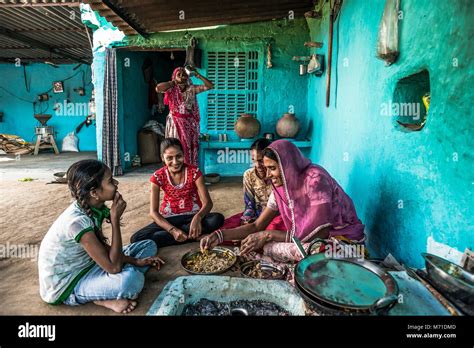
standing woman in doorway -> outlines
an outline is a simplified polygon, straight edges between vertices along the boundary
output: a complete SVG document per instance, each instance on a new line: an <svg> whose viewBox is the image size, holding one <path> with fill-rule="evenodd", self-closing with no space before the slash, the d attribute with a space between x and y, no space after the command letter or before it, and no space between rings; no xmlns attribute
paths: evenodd
<svg viewBox="0 0 474 348"><path fill-rule="evenodd" d="M200 115L196 95L197 94L214 88L214 84L195 70L195 76L203 81L205 85L193 85L189 76L183 67L178 67L173 72L171 81L160 83L156 86L157 93L165 93L164 103L169 105L170 112L167 118L165 136L167 138L178 138L182 145L185 158L185 163L196 166L198 165L198 152L200 128Z"/></svg>

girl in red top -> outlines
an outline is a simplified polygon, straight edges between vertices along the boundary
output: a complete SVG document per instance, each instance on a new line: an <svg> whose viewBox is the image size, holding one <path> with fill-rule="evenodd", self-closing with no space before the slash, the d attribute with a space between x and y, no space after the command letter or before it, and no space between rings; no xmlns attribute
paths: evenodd
<svg viewBox="0 0 474 348"><path fill-rule="evenodd" d="M166 138L161 144L161 154L164 166L153 174L150 179L151 185L151 196L150 215L154 222L135 233L131 238L132 243L147 239L154 240L158 248L183 243L187 241L195 241L202 234L209 234L222 226L224 221L223 215L219 213L210 213L213 204L206 187L201 172L198 167L185 163L181 142L175 138ZM165 193L160 207L160 191Z"/></svg>

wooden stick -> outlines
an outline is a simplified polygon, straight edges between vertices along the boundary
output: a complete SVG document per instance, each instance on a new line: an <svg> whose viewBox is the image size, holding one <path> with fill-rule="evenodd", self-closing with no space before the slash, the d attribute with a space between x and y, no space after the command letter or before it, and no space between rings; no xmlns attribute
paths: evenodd
<svg viewBox="0 0 474 348"><path fill-rule="evenodd" d="M331 71L332 55L333 39L333 30L334 12L332 8L331 7L331 0L330 2L330 8L329 29L329 33L328 54L328 66L327 79L326 100L326 107L329 107L330 97L330 93Z"/></svg>
<svg viewBox="0 0 474 348"><path fill-rule="evenodd" d="M304 46L309 47L313 47L320 48L324 45L323 44L322 42L306 42L305 41Z"/></svg>

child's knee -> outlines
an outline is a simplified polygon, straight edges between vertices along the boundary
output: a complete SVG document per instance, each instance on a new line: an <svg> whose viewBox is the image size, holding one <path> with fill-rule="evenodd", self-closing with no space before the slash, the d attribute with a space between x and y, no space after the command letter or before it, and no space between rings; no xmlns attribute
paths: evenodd
<svg viewBox="0 0 474 348"><path fill-rule="evenodd" d="M156 254L158 250L156 243L152 240L144 240L140 242L145 254L152 256L156 255Z"/></svg>
<svg viewBox="0 0 474 348"><path fill-rule="evenodd" d="M124 272L122 281L121 294L119 297L124 298L136 298L143 289L144 285L145 278L143 273L133 269L131 269Z"/></svg>
<svg viewBox="0 0 474 348"><path fill-rule="evenodd" d="M225 219L223 215L219 213L211 213L213 214L209 216L209 223L212 227L217 229L217 228L221 227L224 223Z"/></svg>
<svg viewBox="0 0 474 348"><path fill-rule="evenodd" d="M148 257L156 255L158 249L156 244L153 240L149 239L145 240L143 240L138 242L134 242L136 250L140 250L141 252L142 257L140 258L147 257Z"/></svg>

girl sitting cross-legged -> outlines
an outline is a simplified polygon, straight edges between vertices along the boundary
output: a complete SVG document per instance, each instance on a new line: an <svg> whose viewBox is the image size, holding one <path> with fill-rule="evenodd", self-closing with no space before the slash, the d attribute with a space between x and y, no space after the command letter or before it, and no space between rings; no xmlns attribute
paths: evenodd
<svg viewBox="0 0 474 348"><path fill-rule="evenodd" d="M105 164L96 160L83 160L73 164L68 170L67 175L69 188L75 200L55 221L45 236L40 246L38 262L39 272L40 294L44 301L51 304L79 305L91 302L111 309L120 313L128 313L137 306L136 300L143 288L145 279L144 274L151 265L160 270L162 260L156 256L157 248L153 241L145 241L131 244L122 249L120 221L127 204L118 191L118 181L113 178L111 171ZM102 224L104 220L111 223L112 235L110 245L102 230ZM113 201L110 209L105 205L105 201Z"/></svg>
<svg viewBox="0 0 474 348"><path fill-rule="evenodd" d="M205 185L203 176L199 168L184 162L183 148L180 141L176 138L167 138L162 141L160 148L162 159L165 165L150 177L151 190L150 215L154 222L135 233L131 238L132 242L150 239L156 243L158 248L197 240L201 235L210 233L221 227L224 221L223 215L219 213L210 213L213 204ZM162 203L159 204L161 191L165 192Z"/></svg>

